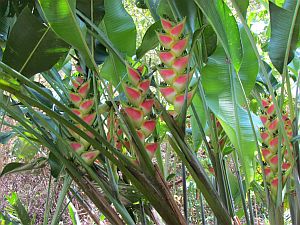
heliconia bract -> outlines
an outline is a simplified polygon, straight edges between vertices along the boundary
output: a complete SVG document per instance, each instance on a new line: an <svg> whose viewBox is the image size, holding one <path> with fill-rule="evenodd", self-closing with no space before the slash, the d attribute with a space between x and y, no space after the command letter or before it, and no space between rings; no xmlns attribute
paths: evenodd
<svg viewBox="0 0 300 225"><path fill-rule="evenodd" d="M145 99L140 105L140 107L142 110L144 114L144 116L147 116L152 110L152 108L154 104L154 99Z"/></svg>
<svg viewBox="0 0 300 225"><path fill-rule="evenodd" d="M127 98L130 103L137 107L138 106L140 105L143 99L142 100L142 95L141 91L138 90L138 89L131 87L127 85L124 85L124 88L125 94Z"/></svg>
<svg viewBox="0 0 300 225"><path fill-rule="evenodd" d="M156 125L156 121L154 120L147 120L145 121L144 121L141 127L142 132L144 133L147 138L154 130Z"/></svg>
<svg viewBox="0 0 300 225"><path fill-rule="evenodd" d="M133 68L128 65L126 66L129 80L135 87L138 84L141 78L140 72L137 70Z"/></svg>
<svg viewBox="0 0 300 225"><path fill-rule="evenodd" d="M147 69L144 65L138 66L132 66L127 63L126 65L128 74L128 81L123 86L124 91L128 101L128 103L122 105L123 112L125 113L131 123L134 127L137 135L140 140L144 145L146 150L147 143L149 136L151 136L154 130L156 125L156 121L153 117L152 110L154 104L154 100L152 96L149 92L151 83L151 77L144 77L145 73ZM127 137L123 138L123 133L118 130L114 134L115 142L120 143L118 149L122 150L122 145L128 151L132 148L134 151L133 145L129 142L132 141L132 137ZM138 159L134 161L138 163L141 161L137 158ZM134 158L137 156L133 156Z"/></svg>
<svg viewBox="0 0 300 225"><path fill-rule="evenodd" d="M279 119L275 111L275 106L270 97L262 99L262 113L260 117L264 127L262 128L260 133L262 140L263 146L261 150L261 153L265 161L266 165L263 169L272 199L274 201L276 200L279 181L279 174L278 164L280 159L281 164L282 178L282 189L283 189L287 179L290 175L290 169L294 164L294 158L289 156L285 142L283 136L279 141L279 127ZM284 124L284 128L286 131L290 142L293 136L291 120L289 118L287 113L283 113L282 117ZM290 145L290 149L293 149L291 142ZM281 153L280 155L278 151L280 149Z"/></svg>
<svg viewBox="0 0 300 225"><path fill-rule="evenodd" d="M86 98L88 93L90 89L90 80L87 81L80 86L77 91L78 91L79 95L83 98Z"/></svg>
<svg viewBox="0 0 300 225"><path fill-rule="evenodd" d="M137 108L131 107L127 107L124 109L129 118L134 126L138 128L139 127L140 127L144 119L143 111Z"/></svg>
<svg viewBox="0 0 300 225"><path fill-rule="evenodd" d="M177 93L176 92L175 88L171 87L162 87L161 86L160 91L164 97L169 103L173 103L175 99Z"/></svg>
<svg viewBox="0 0 300 225"><path fill-rule="evenodd" d="M158 143L147 143L145 146L145 148L147 151L151 159L153 157L155 153L158 148L159 144L158 146Z"/></svg>
<svg viewBox="0 0 300 225"><path fill-rule="evenodd" d="M176 72L173 70L175 69L169 68L165 69L160 69L158 70L160 74L163 79L167 84L172 85L174 80L177 76Z"/></svg>
<svg viewBox="0 0 300 225"><path fill-rule="evenodd" d="M162 18L161 20L162 26L164 31L161 33L157 33L158 38L161 45L164 49L157 54L161 60L163 64L158 70L159 73L164 81L165 81L168 86L160 87L160 91L166 101L174 106L175 115L179 115L183 107L184 103L184 96L185 90L189 88L189 84L193 75L194 70L188 70L189 58L189 54L186 53L186 49L189 43L189 35L184 36L183 34L185 27L185 19L178 23L173 23L168 20ZM187 106L189 106L192 100L194 93L193 91L189 91L187 98Z"/></svg>
<svg viewBox="0 0 300 225"><path fill-rule="evenodd" d="M92 125L96 117L96 112L92 112L95 103L94 98L87 99L87 97L90 90L90 80L84 81L83 77L78 77L72 80L73 88L73 92L69 93L70 100L75 107L70 110L88 124ZM90 165L93 163L100 152L97 150L88 150L90 147L90 143L75 132L69 129L70 133L75 141L69 142L71 148L76 154L80 155L85 162ZM90 138L94 138L94 135L90 132L85 130L82 125L77 123L75 126L86 133Z"/></svg>
<svg viewBox="0 0 300 225"><path fill-rule="evenodd" d="M81 158L89 165L93 164L93 163L97 157L100 153L100 151L96 150L92 151L88 151L81 154Z"/></svg>
<svg viewBox="0 0 300 225"><path fill-rule="evenodd" d="M160 42L163 47L169 49L171 48L173 41L173 37L170 35L162 33L158 33L157 31L157 35Z"/></svg>

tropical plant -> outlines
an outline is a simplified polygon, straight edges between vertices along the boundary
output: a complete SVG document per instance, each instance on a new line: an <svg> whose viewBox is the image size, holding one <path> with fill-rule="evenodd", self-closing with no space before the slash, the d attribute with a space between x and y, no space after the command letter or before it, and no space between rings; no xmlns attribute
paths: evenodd
<svg viewBox="0 0 300 225"><path fill-rule="evenodd" d="M285 224L284 215L289 214L291 219L287 223L295 225L300 223L300 165L298 139L299 55L299 31L300 25L299 0L272 1L220 0L209 1L199 0L190 1L178 0L137 0L135 6L152 15L154 23L147 29L137 49L137 31L132 17L123 6L131 1L111 0L59 0L19 1L5 0L0 2L0 28L1 48L0 77L2 125L11 127L10 133L1 133L2 143L17 135L27 146L34 146L36 157L31 157L25 162L16 162L6 165L0 176L19 171L36 169L49 164L53 178L64 180L54 215L50 219L51 196L49 179L49 191L44 217L44 224L57 224L64 210L68 208L74 225L79 220L72 204L63 208L64 199L70 199L70 192L86 210L90 208L75 189L79 188L111 224L206 224L210 222L218 224L256 224L255 219L263 218L270 224ZM171 187L177 177L182 183L182 208L178 203ZM264 33L253 32L257 21L265 21ZM169 171L173 161L183 170L175 175ZM91 210L87 210L95 223L99 225L99 220ZM205 207L212 211L214 216L210 219ZM170 163L170 156L173 152L177 155ZM256 209L258 204L261 209L261 216ZM13 118L14 123L8 122L7 117Z"/></svg>

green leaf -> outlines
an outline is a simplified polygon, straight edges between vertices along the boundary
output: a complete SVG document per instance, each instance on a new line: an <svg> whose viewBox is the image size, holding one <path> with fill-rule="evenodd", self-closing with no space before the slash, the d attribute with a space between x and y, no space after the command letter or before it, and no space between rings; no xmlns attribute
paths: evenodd
<svg viewBox="0 0 300 225"><path fill-rule="evenodd" d="M3 15L4 16L0 16L0 48L3 47L5 47L5 44L3 44L7 41L9 32L10 32L16 20L16 17L10 17Z"/></svg>
<svg viewBox="0 0 300 225"><path fill-rule="evenodd" d="M28 91L31 92L32 95L36 97L39 101L47 106L47 107L52 108L53 104L50 100L44 97L36 91L31 88L27 87ZM46 92L52 96L53 96L51 90L45 87L39 83L36 84L40 86L41 86L42 89Z"/></svg>
<svg viewBox="0 0 300 225"><path fill-rule="evenodd" d="M93 20L96 25L98 25L103 18L105 14L104 5L104 0L76 0L76 8L84 14L84 15L90 19L91 19L91 2L93 2Z"/></svg>
<svg viewBox="0 0 300 225"><path fill-rule="evenodd" d="M294 50L296 49L296 45L298 40L300 25L300 11L298 11L295 26L291 28L294 15L295 10L297 9L296 5L297 1L293 0L287 0L284 6L286 8L282 8L271 2L269 2L270 17L271 29L271 37L269 45L269 55L272 62L276 69L282 74L283 71L285 56L288 47L289 49L288 63L293 59L294 55ZM292 28L293 32L291 39L291 44L292 45L288 46L289 35Z"/></svg>
<svg viewBox="0 0 300 225"><path fill-rule="evenodd" d="M0 135L0 143L3 144L7 144L8 141L12 138L16 136L16 132L14 131L10 131L8 132L1 132Z"/></svg>
<svg viewBox="0 0 300 225"><path fill-rule="evenodd" d="M217 36L215 32L212 27L210 25L205 28L203 33L205 42L205 48L207 57L213 54L217 47Z"/></svg>
<svg viewBox="0 0 300 225"><path fill-rule="evenodd" d="M2 171L0 175L0 177L7 174L30 170L42 168L42 167L46 166L46 158L42 157L37 159L36 159L29 163L23 163L13 162L6 165Z"/></svg>
<svg viewBox="0 0 300 225"><path fill-rule="evenodd" d="M157 47L159 43L157 36L155 31L159 30L161 27L161 22L159 21L157 21L148 28L143 37L141 45L139 47L136 52L137 58L140 59L150 50L151 50Z"/></svg>
<svg viewBox="0 0 300 225"><path fill-rule="evenodd" d="M0 17L4 16L5 15L8 8L8 0L3 0L1 1L0 2Z"/></svg>
<svg viewBox="0 0 300 225"><path fill-rule="evenodd" d="M50 152L49 154L48 161L49 164L51 168L51 174L54 178L58 178L59 175L61 171L63 166L59 160L60 159L56 158L54 154Z"/></svg>
<svg viewBox="0 0 300 225"><path fill-rule="evenodd" d="M249 0L236 0L237 5L239 8L243 16L246 18L247 10L247 9L249 5Z"/></svg>
<svg viewBox="0 0 300 225"><path fill-rule="evenodd" d="M10 204L14 209L15 210L18 217L21 221L21 224L26 225L30 225L31 223L32 222L28 213L22 202L20 200L16 192L13 192L10 196L6 196L6 198Z"/></svg>
<svg viewBox="0 0 300 225"><path fill-rule="evenodd" d="M190 106L189 109L191 116L192 135L193 143L193 147L196 152L199 148L202 142L201 134L200 129L194 114L194 113ZM198 117L200 120L202 126L205 126L206 118L205 119L205 114L203 106L203 104L199 95L195 94L195 95L192 102L193 104L196 109Z"/></svg>
<svg viewBox="0 0 300 225"><path fill-rule="evenodd" d="M68 205L68 209L71 220L73 225L81 225L80 219L77 211L75 207L72 203L71 201Z"/></svg>
<svg viewBox="0 0 300 225"><path fill-rule="evenodd" d="M14 142L13 151L13 155L14 155L20 159L31 160L35 156L38 151L38 149L36 145L33 145L33 143L28 141L28 140L22 137L20 137Z"/></svg>
<svg viewBox="0 0 300 225"><path fill-rule="evenodd" d="M37 73L45 71L51 68L68 50L68 46L65 42L58 38L51 28L45 26L30 12L28 8L24 8L24 9L18 18L10 33L4 53L3 58L3 62L10 66L16 70L19 71L28 77L30 77Z"/></svg>
<svg viewBox="0 0 300 225"><path fill-rule="evenodd" d="M234 100L235 94L240 105L244 103L242 96L243 96L238 80L232 74L225 54L222 48L218 47L216 51L208 60L207 64L202 71L202 84L204 88L208 105L218 118L222 125L230 140L238 151L239 156L246 176L246 183L249 184L253 177L254 169L254 156L256 149L255 139L252 130L247 112L239 105L237 106L237 111L239 124L237 124L237 118L235 117ZM241 30L242 38L242 42L244 49L244 59L240 69L240 73L239 75L247 96L254 86L258 70L258 64L248 39L244 30ZM235 79L233 81L236 90L231 89L231 79ZM260 122L257 117L253 116L256 124ZM241 134L238 138L237 129L240 129Z"/></svg>
<svg viewBox="0 0 300 225"><path fill-rule="evenodd" d="M82 54L84 59L85 59L86 63L90 68L94 69L94 66L91 54L87 45L82 27L80 27L80 21L77 17L75 13L76 7L76 0L39 0L42 9L48 22L55 33L59 36L65 41L73 46Z"/></svg>
<svg viewBox="0 0 300 225"><path fill-rule="evenodd" d="M221 0L210 1L202 0L193 0L196 4L203 12L214 29L226 52L230 58L234 66L235 70L239 70L242 60L242 48L240 38L239 30L235 19L227 5Z"/></svg>
<svg viewBox="0 0 300 225"><path fill-rule="evenodd" d="M182 18L186 17L187 22L187 26L188 26L190 31L194 32L196 27L195 20L196 22L197 7L193 1L171 0L173 1L165 0L160 0L159 4L157 8L157 12L162 18L165 14L166 15L176 21L179 19L177 18Z"/></svg>
<svg viewBox="0 0 300 225"><path fill-rule="evenodd" d="M107 35L107 36L113 44L119 51L128 56L132 56L135 54L136 46L136 30L135 25L133 20L124 8L122 1L118 0L104 0L105 5L106 13L102 21L101 26L103 30ZM101 71L101 75L107 80L112 82L116 86L120 81L126 72L125 65L111 52L109 52L109 55L106 59L103 66Z"/></svg>

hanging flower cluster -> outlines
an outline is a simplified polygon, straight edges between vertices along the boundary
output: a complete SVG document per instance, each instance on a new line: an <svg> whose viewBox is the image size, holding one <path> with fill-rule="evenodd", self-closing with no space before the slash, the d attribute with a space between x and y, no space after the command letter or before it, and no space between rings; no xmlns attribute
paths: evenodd
<svg viewBox="0 0 300 225"><path fill-rule="evenodd" d="M264 126L260 129L260 133L262 140L262 147L261 152L266 164L264 168L264 172L266 177L267 182L270 186L271 195L274 201L276 199L279 181L278 178L278 165L279 157L281 157L282 182L282 186L284 186L287 179L290 174L294 159L288 151L287 147L283 138L281 140L281 146L279 146L278 128L278 124L279 120L278 116L276 115L274 103L272 102L271 98L262 99L263 108L260 118ZM292 124L287 114L283 114L282 116L286 132L290 141L293 137L292 128ZM281 155L278 154L279 147L281 148ZM290 142L290 148L292 151L293 147Z"/></svg>
<svg viewBox="0 0 300 225"><path fill-rule="evenodd" d="M123 84L123 88L126 96L128 100L128 104L124 104L123 107L124 111L135 128L138 135L141 141L144 145L147 152L150 158L152 158L159 146L159 143L155 141L150 143L149 138L154 131L156 126L156 119L152 113L152 109L154 102L153 98L149 92L150 84L151 81L150 78L145 78L144 74L146 70L144 66L141 66L137 68L127 64L127 68L128 76L129 81ZM129 142L125 140L123 143L127 149L131 148ZM116 133L118 136L118 129Z"/></svg>
<svg viewBox="0 0 300 225"><path fill-rule="evenodd" d="M193 75L193 70L189 71L188 65L189 61L189 54L186 53L186 48L188 44L189 40L189 35L184 36L183 33L185 26L185 19L179 23L175 24L170 21L166 19L161 18L162 29L163 28L162 32L157 32L158 39L161 45L161 50L158 54L163 66L158 69L159 73L165 82L165 87L160 87L160 91L168 103L172 104L174 107L175 115L180 113L185 101L185 91L188 86ZM194 94L194 90L190 90L187 95L187 104L189 105L191 101Z"/></svg>
<svg viewBox="0 0 300 225"><path fill-rule="evenodd" d="M95 120L96 116L96 112L93 112L93 108L95 103L94 98L87 98L90 90L90 80L84 81L84 79L80 77L76 77L78 78L72 80L72 85L73 90L69 92L69 97L73 107L71 111L79 117L85 122L91 126ZM97 150L89 150L91 144L74 132L70 130L70 132L74 140L69 143L71 147L76 153L80 155L85 162L90 165L93 163L100 152ZM90 137L94 137L90 132L86 131L80 124L76 124L77 127L85 131Z"/></svg>

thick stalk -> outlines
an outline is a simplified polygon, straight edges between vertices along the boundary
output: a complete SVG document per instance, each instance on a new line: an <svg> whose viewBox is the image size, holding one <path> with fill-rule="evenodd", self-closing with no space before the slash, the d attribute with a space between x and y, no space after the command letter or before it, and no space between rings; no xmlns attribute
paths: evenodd
<svg viewBox="0 0 300 225"><path fill-rule="evenodd" d="M60 212L62 208L65 197L67 193L72 182L72 181L71 177L67 175L64 179L63 186L61 191L56 205L56 209L51 222L51 225L55 225L59 223L60 217Z"/></svg>

